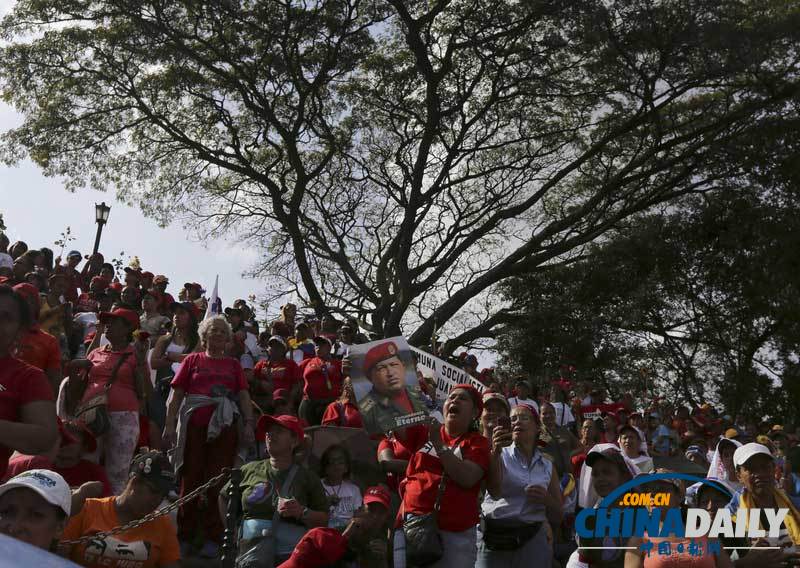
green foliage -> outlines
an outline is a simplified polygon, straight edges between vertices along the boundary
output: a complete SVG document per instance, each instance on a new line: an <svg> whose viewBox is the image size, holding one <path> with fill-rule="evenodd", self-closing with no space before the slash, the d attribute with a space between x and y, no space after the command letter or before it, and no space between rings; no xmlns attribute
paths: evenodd
<svg viewBox="0 0 800 568"><path fill-rule="evenodd" d="M796 387L797 355L800 351L800 290L795 276L800 270L800 222L796 214L796 197L784 193L779 201L792 205L776 206L775 192L744 189L707 198L695 198L662 214L637 218L574 264L516 280L506 288L509 299L525 317L499 340L507 360L519 362L528 372L551 375L563 364L576 365L579 377L598 380L615 393L633 392L645 400L660 392L688 404L710 399L722 403L731 414L795 416L800 406L800 392Z"/></svg>
<svg viewBox="0 0 800 568"><path fill-rule="evenodd" d="M493 335L507 317L495 299L500 283L573 256L631 216L695 192L732 191L743 174L775 175L779 165L747 158L772 145L784 156L788 148L773 143L797 117L799 17L796 3L722 0L597 2L592 0L494 1L315 0L299 3L274 0L212 3L110 0L19 0L0 26L0 95L24 115L24 123L0 138L0 158L12 163L28 155L49 175L66 177L68 189L115 187L122 202L135 203L163 224L179 219L196 225L206 234L229 233L269 254L254 270L275 294L298 289L304 304L360 319L376 334L406 333L413 344L425 345L439 325L451 348ZM748 146L758 139L769 141L756 149Z"/></svg>

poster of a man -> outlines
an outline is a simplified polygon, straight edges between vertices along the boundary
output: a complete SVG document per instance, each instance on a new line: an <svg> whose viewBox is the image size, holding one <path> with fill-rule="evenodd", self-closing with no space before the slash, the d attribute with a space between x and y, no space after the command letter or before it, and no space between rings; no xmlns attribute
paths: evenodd
<svg viewBox="0 0 800 568"><path fill-rule="evenodd" d="M423 422L427 419L427 409L420 399L418 380L410 349L403 336L352 346L349 355L351 362L351 378L366 430L371 433L382 433Z"/></svg>

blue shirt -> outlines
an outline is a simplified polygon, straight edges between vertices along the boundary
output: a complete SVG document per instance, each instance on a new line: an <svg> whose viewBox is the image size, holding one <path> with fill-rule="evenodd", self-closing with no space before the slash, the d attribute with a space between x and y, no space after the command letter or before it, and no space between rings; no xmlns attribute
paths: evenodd
<svg viewBox="0 0 800 568"><path fill-rule="evenodd" d="M531 485L537 485L548 489L553 472L553 464L537 448L529 461L513 442L510 446L503 448L501 455L503 466L503 478L501 486L501 498L495 501L487 492L482 505L482 512L484 516L497 520L512 519L517 519L523 524L546 521L545 505L529 503L524 489Z"/></svg>

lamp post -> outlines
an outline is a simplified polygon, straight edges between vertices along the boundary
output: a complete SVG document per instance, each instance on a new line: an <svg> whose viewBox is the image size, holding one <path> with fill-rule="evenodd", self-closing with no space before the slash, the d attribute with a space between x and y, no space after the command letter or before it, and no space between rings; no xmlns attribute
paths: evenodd
<svg viewBox="0 0 800 568"><path fill-rule="evenodd" d="M107 206L103 201L99 204L95 204L95 208L97 228L96 237L93 250L93 255L97 253L99 248L99 245L103 227L108 220L110 210L110 206Z"/></svg>

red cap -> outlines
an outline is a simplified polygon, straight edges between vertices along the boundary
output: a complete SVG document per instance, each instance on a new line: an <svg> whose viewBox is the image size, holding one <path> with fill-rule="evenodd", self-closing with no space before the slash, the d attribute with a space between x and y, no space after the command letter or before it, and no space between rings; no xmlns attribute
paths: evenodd
<svg viewBox="0 0 800 568"><path fill-rule="evenodd" d="M148 271L143 271L145 272L141 272L141 277L144 278L148 278L152 279L154 278L154 274L153 273Z"/></svg>
<svg viewBox="0 0 800 568"><path fill-rule="evenodd" d="M109 312L101 312L99 315L99 320L104 323L113 318L121 318L127 321L131 325L134 330L139 328L140 319L137 313L131 309L119 308Z"/></svg>
<svg viewBox="0 0 800 568"><path fill-rule="evenodd" d="M259 439L263 439L269 426L275 424L289 430L295 434L299 440L302 440L304 436L304 430L298 418L293 416L287 415L274 416L270 415L262 415L257 422L257 435Z"/></svg>
<svg viewBox="0 0 800 568"><path fill-rule="evenodd" d="M458 384L451 388L450 392L457 389L463 389L468 391L473 400L473 402L477 409L479 415L481 414L483 409L482 394L474 386L470 384L462 383L463 384Z"/></svg>
<svg viewBox="0 0 800 568"><path fill-rule="evenodd" d="M372 486L367 489L362 500L364 505L375 502L380 503L388 510L390 509L391 498L387 489L382 486Z"/></svg>
<svg viewBox="0 0 800 568"><path fill-rule="evenodd" d="M536 422L539 422L539 414L535 407L532 405L526 403L522 403L517 405L517 407L521 407L527 409L533 416Z"/></svg>
<svg viewBox="0 0 800 568"><path fill-rule="evenodd" d="M27 283L21 283L14 286L13 290L19 294L27 300L31 299L35 299L38 307L40 299L39 290L31 284Z"/></svg>
<svg viewBox="0 0 800 568"><path fill-rule="evenodd" d="M91 285L97 283L98 283L102 284L105 289L108 285L109 285L108 280L103 277L99 276L96 276L91 279L90 284Z"/></svg>
<svg viewBox="0 0 800 568"><path fill-rule="evenodd" d="M296 546L290 558L278 566L278 568L319 568L333 565L343 557L347 551L347 539L335 529L317 527L307 532Z"/></svg>
<svg viewBox="0 0 800 568"><path fill-rule="evenodd" d="M113 283L109 284L108 288L115 291L120 292L123 290L123 284L119 282L111 282Z"/></svg>
<svg viewBox="0 0 800 568"><path fill-rule="evenodd" d="M284 388L274 389L273 396L273 401L281 400L286 401L290 398L289 394L289 390Z"/></svg>
<svg viewBox="0 0 800 568"><path fill-rule="evenodd" d="M373 347L366 353L364 361L364 373L368 376L373 367L380 362L390 358L398 356L398 347L393 341L388 341L379 344Z"/></svg>

